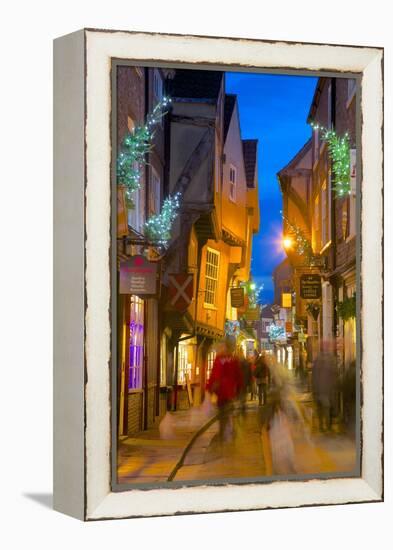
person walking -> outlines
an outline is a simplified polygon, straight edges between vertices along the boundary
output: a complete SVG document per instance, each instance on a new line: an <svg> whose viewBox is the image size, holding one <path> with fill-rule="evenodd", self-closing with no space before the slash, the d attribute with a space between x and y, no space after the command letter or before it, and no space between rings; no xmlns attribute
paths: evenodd
<svg viewBox="0 0 393 550"><path fill-rule="evenodd" d="M249 364L250 372L250 398L252 402L256 397L257 393L256 379L255 378L256 361L258 357L258 354L255 349L254 352L249 354L247 359Z"/></svg>
<svg viewBox="0 0 393 550"><path fill-rule="evenodd" d="M207 391L216 395L219 412L219 438L221 442L225 441L233 437L233 427L232 414L234 401L238 398L243 387L243 378L238 358L234 356L235 346L235 338L228 337L219 344L216 357L214 361L211 374L206 387Z"/></svg>
<svg viewBox="0 0 393 550"><path fill-rule="evenodd" d="M256 367L254 373L255 378L258 391L258 402L259 406L265 405L266 401L267 389L269 381L269 369L265 352L261 352L263 353L257 358L256 363Z"/></svg>
<svg viewBox="0 0 393 550"><path fill-rule="evenodd" d="M332 415L334 392L336 386L337 378L336 358L332 350L333 343L329 341L323 341L321 351L314 362L312 370L312 389L317 409L320 431L330 431L332 426Z"/></svg>
<svg viewBox="0 0 393 550"><path fill-rule="evenodd" d="M244 352L242 348L240 348L239 355L239 362L242 375L242 388L240 394L241 411L243 415L245 413L247 397L248 393L251 389L250 384L251 386L251 365L247 360L245 356Z"/></svg>

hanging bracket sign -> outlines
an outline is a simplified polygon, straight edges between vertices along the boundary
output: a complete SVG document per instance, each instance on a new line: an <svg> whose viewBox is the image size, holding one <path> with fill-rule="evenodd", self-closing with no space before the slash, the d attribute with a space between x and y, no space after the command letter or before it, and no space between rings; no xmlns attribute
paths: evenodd
<svg viewBox="0 0 393 550"><path fill-rule="evenodd" d="M320 275L314 274L310 274L306 275L301 275L300 280L300 294L301 298L306 299L320 299L322 292L321 283L321 279Z"/></svg>
<svg viewBox="0 0 393 550"><path fill-rule="evenodd" d="M157 263L148 261L144 256L136 255L126 261L120 263L120 273L119 294L133 294L138 296L155 295L157 292L157 271L158 265Z"/></svg>
<svg viewBox="0 0 393 550"><path fill-rule="evenodd" d="M235 287L230 289L231 303L231 307L236 308L240 308L244 306L244 288L242 287Z"/></svg>

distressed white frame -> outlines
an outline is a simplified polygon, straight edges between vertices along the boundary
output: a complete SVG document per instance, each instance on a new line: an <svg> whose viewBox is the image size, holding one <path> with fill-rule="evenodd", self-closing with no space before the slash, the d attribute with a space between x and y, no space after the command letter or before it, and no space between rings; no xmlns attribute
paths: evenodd
<svg viewBox="0 0 393 550"><path fill-rule="evenodd" d="M383 410L382 307L383 291L382 268L382 196L383 180L382 165L383 91L382 72L383 50L378 48L322 45L171 35L85 30L58 40L55 46L55 78L62 78L60 62L73 64L81 73L85 54L85 179L71 184L85 191L85 209L84 226L86 233L84 266L86 291L83 352L85 363L85 377L80 356L73 358L72 369L67 363L67 353L58 342L55 384L70 384L85 379L85 388L76 387L64 397L57 391L59 402L54 418L60 433L55 444L55 508L86 520L234 510L243 510L352 502L379 501L383 498ZM305 481L284 481L261 484L165 488L111 492L110 435L110 293L111 139L109 122L111 113L111 58L191 63L267 69L362 72L362 124L361 133L362 155L362 252L361 257L362 295L362 318L368 321L362 325L362 477ZM55 166L55 187L67 183L67 175L57 171ZM59 105L57 132L67 123ZM72 426L66 425L60 414L64 408L72 418ZM58 246L68 242L59 227ZM71 83L64 82L65 90L58 89L58 97L63 97ZM56 153L60 156L70 153L63 144ZM73 454L66 451L70 444L75 446ZM67 479L75 480L71 488L67 486ZM78 101L76 82L73 101ZM81 131L78 119L75 132ZM79 156L75 145L72 154ZM74 61L82 57L81 66ZM72 408L73 399L78 406Z"/></svg>

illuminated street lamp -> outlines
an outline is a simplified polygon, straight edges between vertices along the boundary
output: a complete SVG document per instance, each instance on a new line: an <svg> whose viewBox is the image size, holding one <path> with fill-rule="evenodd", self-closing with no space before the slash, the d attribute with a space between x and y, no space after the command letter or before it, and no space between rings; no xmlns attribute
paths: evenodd
<svg viewBox="0 0 393 550"><path fill-rule="evenodd" d="M282 243L285 250L292 248L293 242L293 240L289 237L284 237Z"/></svg>

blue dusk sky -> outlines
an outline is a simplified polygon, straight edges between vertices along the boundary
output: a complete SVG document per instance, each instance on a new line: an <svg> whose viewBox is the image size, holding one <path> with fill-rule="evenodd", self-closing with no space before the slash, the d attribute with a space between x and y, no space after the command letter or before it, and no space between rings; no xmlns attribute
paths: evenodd
<svg viewBox="0 0 393 550"><path fill-rule="evenodd" d="M282 199L276 173L294 157L311 135L311 130L306 121L317 81L316 77L262 74L234 73L226 73L226 92L238 95L242 139L258 139L258 177L261 221L259 233L253 238L252 267L253 278L264 287L260 295L260 302L265 303L273 303L273 287L272 274L274 269L285 257L280 244L282 233Z"/></svg>

